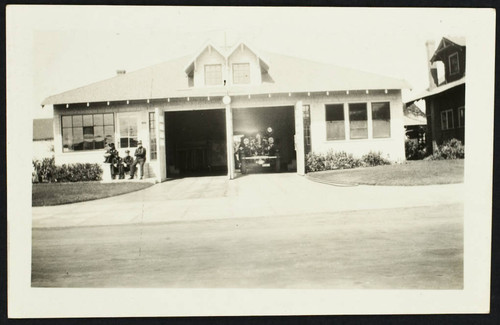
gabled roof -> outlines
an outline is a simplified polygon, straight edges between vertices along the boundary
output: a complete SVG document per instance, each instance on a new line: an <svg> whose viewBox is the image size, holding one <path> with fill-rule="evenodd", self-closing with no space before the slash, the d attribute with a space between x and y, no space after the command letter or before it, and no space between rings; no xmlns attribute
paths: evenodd
<svg viewBox="0 0 500 325"><path fill-rule="evenodd" d="M33 141L47 140L51 140L54 138L53 135L53 121L52 117L47 119L34 119L33 122Z"/></svg>
<svg viewBox="0 0 500 325"><path fill-rule="evenodd" d="M232 56L235 51L242 46L246 47L246 48L252 52L258 57L260 66L262 67L264 71L268 71L269 67L269 65L267 61L259 51L257 51L247 43L242 41L236 43L227 53L226 57L228 58Z"/></svg>
<svg viewBox="0 0 500 325"><path fill-rule="evenodd" d="M465 47L465 37L447 36L442 38L435 52L430 61L433 62L438 60L439 53L446 48L447 48L454 45L457 46Z"/></svg>
<svg viewBox="0 0 500 325"><path fill-rule="evenodd" d="M133 100L190 97L223 96L227 94L236 96L241 95L267 94L297 92L334 91L359 90L392 89L410 88L406 81L341 67L273 53L263 53L269 61L269 71L262 74L262 83L258 85L233 85L210 87L189 87L188 80L185 69L192 60L193 56L187 56L118 76L48 97L43 101L41 105Z"/></svg>
<svg viewBox="0 0 500 325"><path fill-rule="evenodd" d="M418 125L425 125L427 124L427 120L425 115L418 106L414 103L411 104L411 105L407 107L405 105L404 110L404 117L403 121L405 126Z"/></svg>

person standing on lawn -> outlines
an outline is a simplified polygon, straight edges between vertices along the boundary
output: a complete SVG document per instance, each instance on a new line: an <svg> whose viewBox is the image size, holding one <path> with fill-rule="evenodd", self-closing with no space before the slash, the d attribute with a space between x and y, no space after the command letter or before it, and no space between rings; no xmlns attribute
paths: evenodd
<svg viewBox="0 0 500 325"><path fill-rule="evenodd" d="M140 171L139 176L140 174L140 179L143 179L144 173L144 164L146 160L146 149L142 146L142 142L140 139L138 142L138 147L135 152L134 157L135 155L135 160L131 167L130 175L129 179L133 179L135 173L136 165L139 164L140 166Z"/></svg>

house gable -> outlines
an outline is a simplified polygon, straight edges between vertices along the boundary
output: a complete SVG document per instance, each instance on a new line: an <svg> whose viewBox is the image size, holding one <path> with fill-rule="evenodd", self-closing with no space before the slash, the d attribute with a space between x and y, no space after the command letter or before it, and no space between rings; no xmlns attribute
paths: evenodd
<svg viewBox="0 0 500 325"><path fill-rule="evenodd" d="M460 38L450 38L454 40L454 42L448 38L443 37L439 44L439 45L431 59L431 63L438 61L442 62L444 66L446 84L461 78L465 75L465 64L466 50L465 43L464 39Z"/></svg>

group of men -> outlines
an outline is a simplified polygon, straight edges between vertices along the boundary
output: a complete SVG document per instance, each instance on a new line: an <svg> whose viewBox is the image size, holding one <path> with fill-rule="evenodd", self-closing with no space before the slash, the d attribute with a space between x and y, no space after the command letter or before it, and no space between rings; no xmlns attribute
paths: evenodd
<svg viewBox="0 0 500 325"><path fill-rule="evenodd" d="M125 151L126 156L122 158L119 156L119 152L116 149L114 143L110 143L105 155L105 162L110 164L111 179L116 179L116 176L118 176L120 180L125 178L125 173L129 173L129 179L133 179L136 171L137 163L140 166L139 171L139 175L140 179L143 179L144 173L144 164L146 160L146 149L142 145L142 141L138 141L138 146L134 153L135 159L130 155L130 150Z"/></svg>

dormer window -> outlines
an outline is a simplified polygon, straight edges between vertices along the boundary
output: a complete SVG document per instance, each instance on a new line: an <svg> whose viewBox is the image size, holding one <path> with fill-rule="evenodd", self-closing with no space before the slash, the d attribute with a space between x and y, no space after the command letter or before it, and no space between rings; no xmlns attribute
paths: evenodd
<svg viewBox="0 0 500 325"><path fill-rule="evenodd" d="M213 64L211 65L205 65L205 85L210 86L217 85L221 85L222 83L222 65L220 64Z"/></svg>
<svg viewBox="0 0 500 325"><path fill-rule="evenodd" d="M450 75L454 75L458 73L459 73L459 62L458 53L456 52L449 56L449 67Z"/></svg>
<svg viewBox="0 0 500 325"><path fill-rule="evenodd" d="M250 67L249 63L236 63L232 65L233 73L233 83L236 84L246 84L250 83Z"/></svg>

